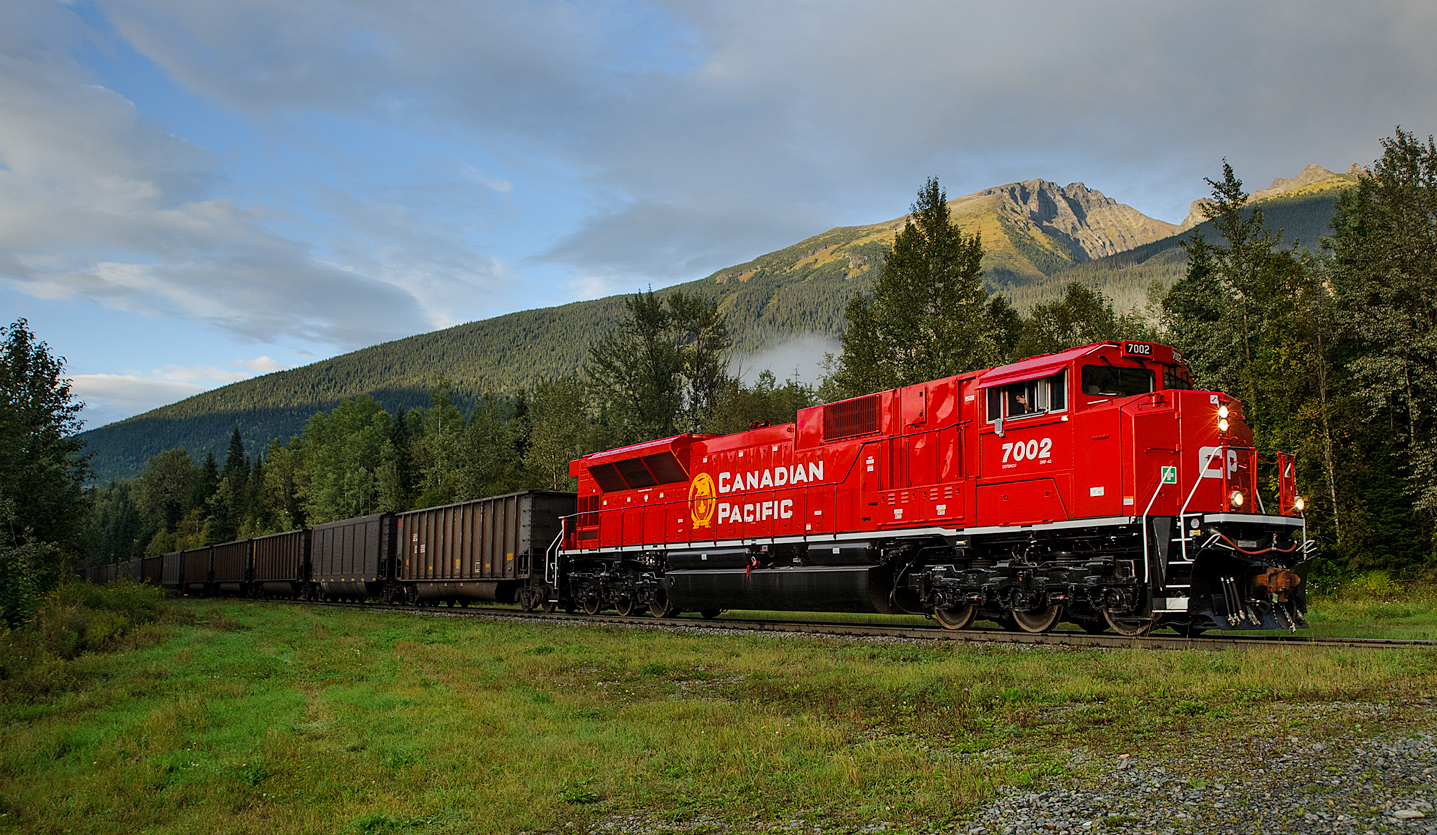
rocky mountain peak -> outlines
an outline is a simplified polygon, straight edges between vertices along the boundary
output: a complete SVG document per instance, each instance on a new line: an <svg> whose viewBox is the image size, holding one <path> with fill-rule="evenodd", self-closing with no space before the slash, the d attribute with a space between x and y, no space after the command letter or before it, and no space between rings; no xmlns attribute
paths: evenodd
<svg viewBox="0 0 1437 835"><path fill-rule="evenodd" d="M1354 163L1342 174L1338 174L1315 164L1307 164L1295 178L1275 178L1269 187L1250 194L1248 200L1253 202L1278 196L1312 185L1335 179L1353 182L1367 173L1360 165ZM1185 231L1207 220L1203 207L1213 204L1210 198L1202 198L1192 202L1188 215L1178 229Z"/></svg>
<svg viewBox="0 0 1437 835"><path fill-rule="evenodd" d="M1077 260L1090 260L1124 251L1177 232L1177 227L1149 217L1078 182L1062 186L1046 180L1034 179L992 188L963 199L988 198L995 202L998 213L1011 225L1028 234L1042 233L1062 241Z"/></svg>

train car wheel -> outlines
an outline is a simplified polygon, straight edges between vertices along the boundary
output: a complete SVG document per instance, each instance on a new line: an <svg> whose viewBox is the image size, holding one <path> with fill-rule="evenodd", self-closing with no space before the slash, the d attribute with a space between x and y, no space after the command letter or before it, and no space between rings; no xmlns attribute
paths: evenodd
<svg viewBox="0 0 1437 835"><path fill-rule="evenodd" d="M626 597L616 602L615 607L617 613L621 616L627 617L642 614L645 608L641 605L632 597Z"/></svg>
<svg viewBox="0 0 1437 835"><path fill-rule="evenodd" d="M680 610L672 603L665 593L661 592L656 592L656 594L654 602L650 609L650 613L657 618L667 618L676 617L680 614Z"/></svg>
<svg viewBox="0 0 1437 835"><path fill-rule="evenodd" d="M520 603L522 612L533 612L539 605L541 601L536 593L526 589L520 595Z"/></svg>
<svg viewBox="0 0 1437 835"><path fill-rule="evenodd" d="M1049 631L1058 623L1062 614L1062 605L1054 605L1047 608L1030 612L1013 610L1013 619L1021 630L1031 633L1040 633Z"/></svg>
<svg viewBox="0 0 1437 835"><path fill-rule="evenodd" d="M722 613L722 609L704 609L699 612L702 617L707 620L711 620L717 618Z"/></svg>
<svg viewBox="0 0 1437 835"><path fill-rule="evenodd" d="M965 606L946 608L939 607L934 610L934 618L943 628L951 630L959 630L968 628L974 621L976 614L976 607L971 604Z"/></svg>
<svg viewBox="0 0 1437 835"><path fill-rule="evenodd" d="M603 607L601 600L596 596L585 598L582 604L583 611L588 615L597 615Z"/></svg>
<svg viewBox="0 0 1437 835"><path fill-rule="evenodd" d="M1110 612L1105 612L1105 619L1112 628L1121 635L1128 637L1144 637L1152 630L1155 620L1151 617L1117 616Z"/></svg>
<svg viewBox="0 0 1437 835"><path fill-rule="evenodd" d="M546 598L539 605L539 607L544 614L553 614L558 608L558 600L550 600Z"/></svg>

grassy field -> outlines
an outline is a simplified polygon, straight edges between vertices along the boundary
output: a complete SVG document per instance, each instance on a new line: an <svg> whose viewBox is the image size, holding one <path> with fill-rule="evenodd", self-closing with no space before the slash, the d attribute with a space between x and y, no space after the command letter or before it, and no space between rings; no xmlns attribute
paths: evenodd
<svg viewBox="0 0 1437 835"><path fill-rule="evenodd" d="M1037 784L1073 768L1065 752L1078 747L1101 757L1179 747L1194 734L1239 733L1279 703L1390 702L1430 693L1437 682L1437 653L1431 650L1187 652L1010 650L787 637L721 637L589 626L540 625L232 602L184 602L167 620L131 629L97 652L25 666L10 660L0 687L0 832L581 832L595 826L696 832L784 830L797 819L830 831L857 831L881 821L900 833L948 830L1001 787ZM1437 605L1364 611L1407 630L1437 622ZM1319 625L1344 612L1335 603L1313 608Z"/></svg>

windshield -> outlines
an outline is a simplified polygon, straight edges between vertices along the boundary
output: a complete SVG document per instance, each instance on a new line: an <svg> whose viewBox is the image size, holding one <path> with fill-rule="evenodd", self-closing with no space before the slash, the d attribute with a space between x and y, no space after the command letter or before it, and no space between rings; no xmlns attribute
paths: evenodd
<svg viewBox="0 0 1437 835"><path fill-rule="evenodd" d="M1155 373L1147 368L1133 368L1102 365L1087 365L1082 368L1082 390L1085 395L1113 397L1125 397L1155 391Z"/></svg>

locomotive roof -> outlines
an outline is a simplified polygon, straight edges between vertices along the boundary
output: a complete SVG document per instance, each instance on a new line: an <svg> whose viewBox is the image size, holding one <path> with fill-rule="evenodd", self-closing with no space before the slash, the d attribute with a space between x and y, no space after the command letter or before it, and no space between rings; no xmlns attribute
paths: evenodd
<svg viewBox="0 0 1437 835"><path fill-rule="evenodd" d="M1118 342L1101 342L1087 345L1052 354L1045 354L991 369L978 379L977 388L986 388L1040 378L1055 373L1072 361L1091 354L1105 347L1118 348Z"/></svg>
<svg viewBox="0 0 1437 835"><path fill-rule="evenodd" d="M976 387L982 389L1040 378L1056 373L1073 361L1100 352L1122 360L1137 361L1148 360L1162 363L1181 362L1170 347L1156 343L1127 341L1123 342L1106 341L1073 348L1061 352L1028 358L1018 362L990 369L979 378ZM1141 354L1136 352L1136 347L1145 349Z"/></svg>

